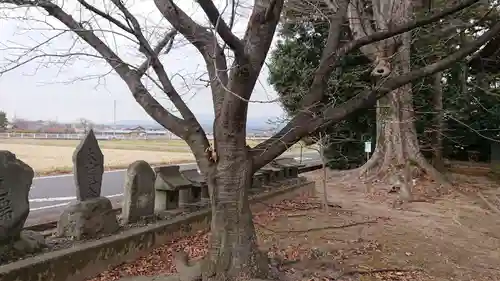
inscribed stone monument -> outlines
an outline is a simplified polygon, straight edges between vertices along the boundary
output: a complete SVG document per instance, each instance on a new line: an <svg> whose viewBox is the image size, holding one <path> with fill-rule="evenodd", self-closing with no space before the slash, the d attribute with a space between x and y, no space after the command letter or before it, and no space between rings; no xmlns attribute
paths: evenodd
<svg viewBox="0 0 500 281"><path fill-rule="evenodd" d="M155 175L153 170L147 162L141 160L133 162L128 168L125 181L123 205L122 208L122 216L124 223L131 223L136 222L142 218L154 215L155 189L154 191Z"/></svg>
<svg viewBox="0 0 500 281"><path fill-rule="evenodd" d="M0 151L0 244L19 239L22 230L29 213L29 204L28 197L34 174L34 172L32 168L20 160L12 153L8 151Z"/></svg>
<svg viewBox="0 0 500 281"><path fill-rule="evenodd" d="M83 201L99 197L101 193L101 187L104 170L104 158L96 138L92 129L91 129L75 150L73 157L73 167L75 178L76 192L76 196L79 201Z"/></svg>
<svg viewBox="0 0 500 281"><path fill-rule="evenodd" d="M116 214L113 210L111 202L107 197L100 197L102 180L104 169L104 158L94 134L91 129L76 149L73 155L74 171L77 201L72 203L60 216L57 227L57 235L62 236L73 237L78 240L97 237L101 234L108 234L117 231L119 227Z"/></svg>

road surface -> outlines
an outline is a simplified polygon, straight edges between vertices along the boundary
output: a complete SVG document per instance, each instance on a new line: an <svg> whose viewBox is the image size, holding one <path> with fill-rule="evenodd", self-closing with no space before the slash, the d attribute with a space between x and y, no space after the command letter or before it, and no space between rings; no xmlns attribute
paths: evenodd
<svg viewBox="0 0 500 281"><path fill-rule="evenodd" d="M66 174L64 175L59 175L34 178L29 196L30 208L30 214L25 225L31 225L57 219L62 210L73 201L76 200L75 193L75 186L73 174ZM115 206L119 204L122 196L126 169L109 171L104 173L101 194L109 198ZM318 152L304 152L302 155L302 163L306 164L309 162L319 161L319 157ZM181 170L192 169L197 169L196 163L190 163L188 164L179 164ZM294 153L287 153L282 156L294 157L298 162L300 159L300 154Z"/></svg>

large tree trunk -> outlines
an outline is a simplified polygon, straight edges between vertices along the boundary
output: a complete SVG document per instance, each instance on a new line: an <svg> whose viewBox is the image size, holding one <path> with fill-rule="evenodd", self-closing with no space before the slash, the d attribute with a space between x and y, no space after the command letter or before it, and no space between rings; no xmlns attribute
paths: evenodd
<svg viewBox="0 0 500 281"><path fill-rule="evenodd" d="M391 185L399 184L401 189L403 200L412 200L411 193L412 180L425 174L429 175L440 183L446 184L446 178L430 164L428 162L420 151L418 140L414 123L414 115L412 103L411 87L407 85L391 92L390 94L378 101L377 114L377 137L375 150L372 156L366 164L361 167L361 173L365 178L369 179L377 177Z"/></svg>
<svg viewBox="0 0 500 281"><path fill-rule="evenodd" d="M411 168L411 176L414 177L425 173L435 177L440 180L445 180L433 166L429 164L420 151L416 131L413 120L414 116L412 102L411 89L409 86L405 86L393 91L385 97L379 100L377 110L377 137L375 150L372 156L366 164L361 169L362 174L370 177L377 177L388 180L391 185L398 179L408 182L411 180L405 172L406 165L409 163Z"/></svg>
<svg viewBox="0 0 500 281"><path fill-rule="evenodd" d="M245 145L238 144L223 145L218 141L218 147L221 152L216 166L209 176L209 183L213 191L211 200L212 210L211 235L209 243L209 251L203 266L203 279L220 281L235 280L242 278L266 278L268 268L267 257L262 254L258 248L255 230L250 209L248 192L252 182L253 171L251 158Z"/></svg>
<svg viewBox="0 0 500 281"><path fill-rule="evenodd" d="M406 85L393 91L378 101L377 106L377 142L375 150L368 162L360 169L362 176L368 179L378 177L392 185L398 182L411 189L411 180L418 175L428 174L441 182L446 183L445 178L431 165L427 161L421 153L414 123L414 116L411 85ZM386 40L374 45L366 47L361 50L374 61L373 76L378 77L382 80L388 76L396 76L408 73L410 68L411 33L408 32L391 40ZM396 25L411 20L413 11L410 0L372 0L374 7L386 7L381 9L373 9L375 22L378 30L390 29L392 25ZM366 29L360 27L365 23L351 19L351 25L357 36L362 37ZM411 197L411 190L406 190L406 197ZM351 14L358 16L351 9Z"/></svg>

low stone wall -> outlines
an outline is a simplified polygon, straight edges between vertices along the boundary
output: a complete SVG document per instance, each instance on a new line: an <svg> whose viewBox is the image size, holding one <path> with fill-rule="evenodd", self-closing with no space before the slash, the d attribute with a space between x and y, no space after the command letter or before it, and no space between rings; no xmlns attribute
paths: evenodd
<svg viewBox="0 0 500 281"><path fill-rule="evenodd" d="M148 253L154 248L184 236L195 234L197 231L209 228L211 219L210 210L207 209L167 221L160 222L143 227L130 229L119 234L84 243L71 248L52 252L25 259L20 261L0 266L0 280L11 281L81 281L96 275L110 267L135 259ZM271 204L295 197L304 193L314 196L314 182L303 181L294 185L285 187L272 189L265 193L253 196L250 200L253 213L265 208L266 204Z"/></svg>

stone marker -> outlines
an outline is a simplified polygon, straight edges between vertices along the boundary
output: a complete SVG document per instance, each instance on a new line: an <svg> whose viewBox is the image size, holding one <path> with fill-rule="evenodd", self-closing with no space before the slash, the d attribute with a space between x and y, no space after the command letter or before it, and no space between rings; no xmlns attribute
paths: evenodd
<svg viewBox="0 0 500 281"><path fill-rule="evenodd" d="M90 199L99 197L101 193L101 188L104 169L104 158L96 138L92 129L91 129L77 147L73 155L73 170L75 178L76 192L76 196L79 201L84 201Z"/></svg>
<svg viewBox="0 0 500 281"><path fill-rule="evenodd" d="M187 205L191 199L190 193L184 191L181 199L180 192L182 190L187 190L193 187L192 183L185 179L181 174L179 168L181 167L174 165L167 166L155 167L156 177L154 188L155 188L155 211L171 210L179 207L179 205Z"/></svg>
<svg viewBox="0 0 500 281"><path fill-rule="evenodd" d="M20 160L12 153L8 151L0 151L0 244L7 243L18 240L29 213L29 205L28 196L34 175L34 171L31 167Z"/></svg>
<svg viewBox="0 0 500 281"><path fill-rule="evenodd" d="M265 168L258 170L257 173L261 174L263 179L262 181L263 185L267 186L271 183L275 181L274 179L274 175L272 171L268 169L263 169Z"/></svg>
<svg viewBox="0 0 500 281"><path fill-rule="evenodd" d="M259 189L263 187L263 186L267 184L266 181L266 175L259 171L253 175L252 181L252 185L251 188L254 189Z"/></svg>
<svg viewBox="0 0 500 281"><path fill-rule="evenodd" d="M189 181L190 181L193 186L191 190L192 190L192 195L195 203L199 201L204 204L206 204L210 199L209 195L208 186L203 175L201 175L197 169L193 169L189 170L185 170L181 172L182 176Z"/></svg>
<svg viewBox="0 0 500 281"><path fill-rule="evenodd" d="M292 158L277 158L279 159L275 159L272 163L273 164L271 165L284 167L285 171L285 177L288 178L294 178L298 177L298 168L306 165L301 164L294 159Z"/></svg>
<svg viewBox="0 0 500 281"><path fill-rule="evenodd" d="M115 211L113 211L111 201L105 197L99 197L91 200L74 202L63 212L59 219L57 227L57 236L73 237L77 240L95 238L99 236L99 234L108 234L116 232L119 228Z"/></svg>
<svg viewBox="0 0 500 281"><path fill-rule="evenodd" d="M111 201L105 197L100 197L102 181L102 177L104 172L104 158L94 134L91 129L76 149L73 155L74 168L74 177L75 177L77 201L72 203L60 216L57 227L57 236L64 236L73 237L78 240L95 238L102 234L109 234L117 231L119 227L115 211L113 211Z"/></svg>
<svg viewBox="0 0 500 281"><path fill-rule="evenodd" d="M155 173L149 164L144 161L140 160L134 162L128 167L125 181L124 196L122 203L122 218L124 223L133 223L138 221L142 218L149 217L154 215L154 210L155 192L154 188L155 178Z"/></svg>
<svg viewBox="0 0 500 281"><path fill-rule="evenodd" d="M267 165L262 168L263 171L269 171L271 175L270 178L270 183L272 184L278 181L280 181L284 179L284 170L281 168L274 167L271 165Z"/></svg>

